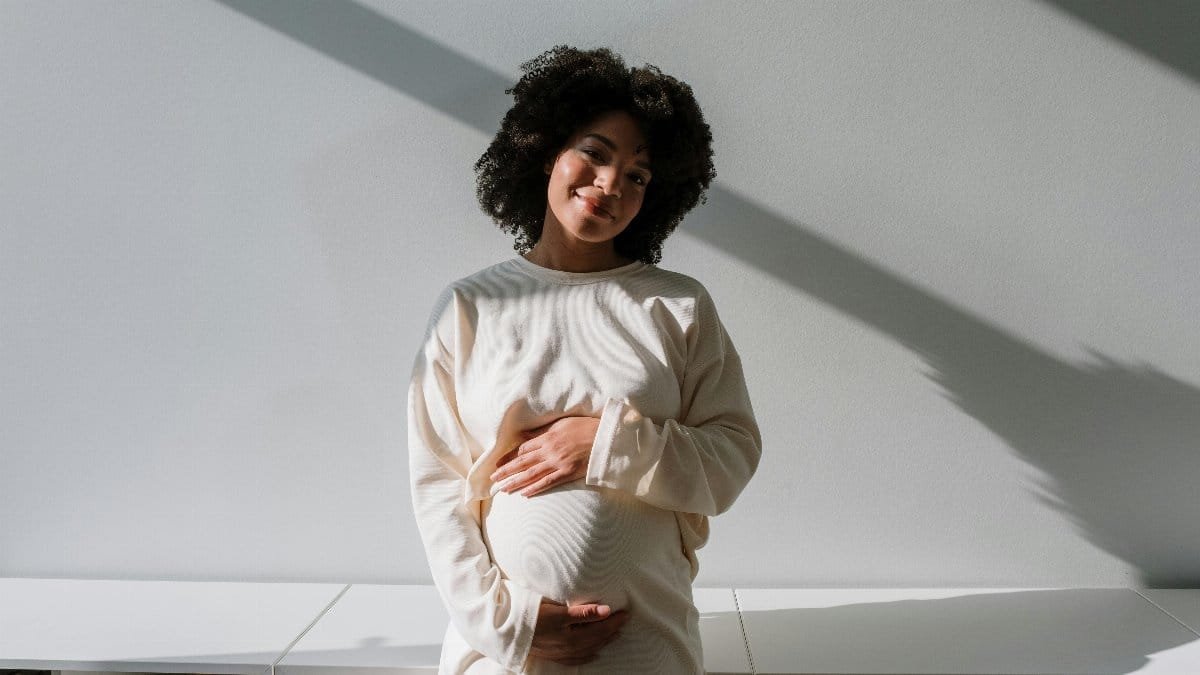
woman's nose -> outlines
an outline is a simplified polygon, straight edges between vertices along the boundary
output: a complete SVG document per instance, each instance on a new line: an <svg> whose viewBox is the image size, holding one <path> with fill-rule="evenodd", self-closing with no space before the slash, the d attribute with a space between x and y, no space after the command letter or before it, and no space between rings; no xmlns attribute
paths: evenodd
<svg viewBox="0 0 1200 675"><path fill-rule="evenodd" d="M598 171L596 182L598 186L602 187L605 193L613 195L616 199L620 197L620 193L617 186L617 181L615 178L615 172L603 171Z"/></svg>

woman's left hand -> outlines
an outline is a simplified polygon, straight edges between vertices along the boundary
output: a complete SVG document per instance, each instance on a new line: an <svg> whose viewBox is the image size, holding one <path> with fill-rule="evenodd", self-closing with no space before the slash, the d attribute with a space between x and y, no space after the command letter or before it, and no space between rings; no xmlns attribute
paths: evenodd
<svg viewBox="0 0 1200 675"><path fill-rule="evenodd" d="M557 485L577 480L585 476L600 418L583 416L572 416L561 418L545 426L523 432L527 440L500 459L497 470L490 477L497 483L511 477L511 482L501 489L509 493L521 490L523 496L530 497Z"/></svg>

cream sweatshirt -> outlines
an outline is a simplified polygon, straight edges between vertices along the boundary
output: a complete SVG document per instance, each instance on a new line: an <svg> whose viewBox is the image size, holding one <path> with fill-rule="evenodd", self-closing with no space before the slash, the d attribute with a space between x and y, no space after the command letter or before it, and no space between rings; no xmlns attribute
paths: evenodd
<svg viewBox="0 0 1200 675"><path fill-rule="evenodd" d="M703 656L691 586L699 569L696 551L709 540L709 518L729 509L757 469L762 445L738 354L705 287L692 277L638 261L606 271L578 273L545 268L518 256L449 283L437 299L414 363L408 395L408 447L412 504L435 585L450 615L441 656L440 674L577 673L703 673ZM585 477L529 497L500 491L489 478L501 459L521 442L520 432L575 415L598 417L599 425ZM619 638L602 648L592 662L571 668L529 654L542 597L564 604L601 603L631 612Z"/></svg>

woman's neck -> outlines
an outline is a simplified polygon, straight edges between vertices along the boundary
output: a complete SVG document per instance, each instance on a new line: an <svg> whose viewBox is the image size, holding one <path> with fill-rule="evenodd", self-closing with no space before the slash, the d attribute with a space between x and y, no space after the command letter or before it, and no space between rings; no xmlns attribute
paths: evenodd
<svg viewBox="0 0 1200 675"><path fill-rule="evenodd" d="M542 267L569 272L591 272L602 271L630 264L634 260L618 255L612 247L595 249L590 251L574 251L562 246L552 246L544 244L544 240L540 240L529 252L523 255L524 258Z"/></svg>

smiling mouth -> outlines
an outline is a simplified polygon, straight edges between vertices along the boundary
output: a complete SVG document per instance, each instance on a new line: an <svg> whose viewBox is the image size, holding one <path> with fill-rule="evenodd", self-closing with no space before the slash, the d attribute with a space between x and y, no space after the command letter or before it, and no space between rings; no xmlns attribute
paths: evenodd
<svg viewBox="0 0 1200 675"><path fill-rule="evenodd" d="M595 211L598 215L602 215L607 217L612 220L614 217L611 213L593 201L576 194L576 197L580 199L586 206Z"/></svg>

